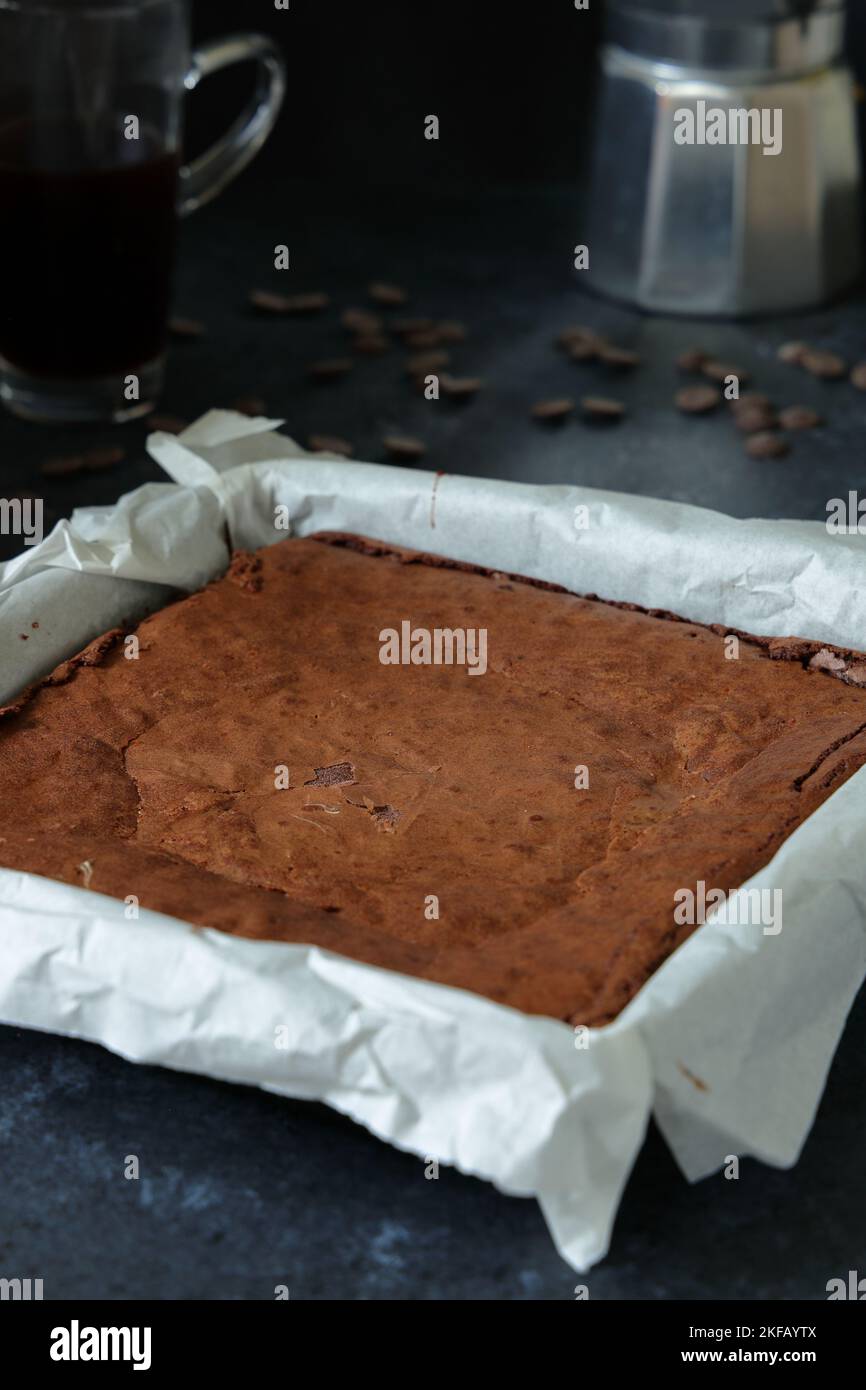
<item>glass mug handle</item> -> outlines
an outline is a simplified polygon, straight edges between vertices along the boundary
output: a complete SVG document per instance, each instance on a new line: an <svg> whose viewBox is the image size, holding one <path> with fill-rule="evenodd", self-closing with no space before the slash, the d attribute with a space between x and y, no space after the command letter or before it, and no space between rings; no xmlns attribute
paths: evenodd
<svg viewBox="0 0 866 1390"><path fill-rule="evenodd" d="M190 68L184 80L185 91L193 92L203 78L240 62L253 60L258 64L256 90L250 103L220 140L191 163L181 167L178 212L185 217L214 198L258 153L274 126L286 92L286 69L277 45L261 34L228 36L207 42L193 51Z"/></svg>

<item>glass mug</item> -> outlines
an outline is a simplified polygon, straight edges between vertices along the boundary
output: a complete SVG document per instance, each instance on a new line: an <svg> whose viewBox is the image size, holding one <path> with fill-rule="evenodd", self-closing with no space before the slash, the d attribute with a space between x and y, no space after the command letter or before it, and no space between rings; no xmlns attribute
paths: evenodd
<svg viewBox="0 0 866 1390"><path fill-rule="evenodd" d="M127 420L148 412L159 395L163 375L177 216L186 215L211 199L254 157L272 129L285 94L285 69L277 48L268 38L247 34L210 42L190 53L188 0L0 0L0 268L0 398L15 415L46 421ZM253 100L221 140L190 165L180 163L184 95L210 74L244 60L256 60L259 75Z"/></svg>

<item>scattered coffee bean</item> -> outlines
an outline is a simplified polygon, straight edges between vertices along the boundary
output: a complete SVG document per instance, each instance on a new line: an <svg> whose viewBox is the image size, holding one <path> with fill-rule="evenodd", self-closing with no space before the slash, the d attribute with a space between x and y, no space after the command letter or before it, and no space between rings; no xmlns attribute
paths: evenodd
<svg viewBox="0 0 866 1390"><path fill-rule="evenodd" d="M105 471L112 468L125 459L125 449L113 446L107 446L86 451L81 454L48 459L41 466L40 471L44 476L53 477L69 476L83 472L96 472Z"/></svg>
<svg viewBox="0 0 866 1390"><path fill-rule="evenodd" d="M383 320L378 316L364 309L350 308L345 310L341 316L341 323L344 328L361 336L377 336L383 332Z"/></svg>
<svg viewBox="0 0 866 1390"><path fill-rule="evenodd" d="M847 374L848 370L846 363L840 356L831 352L812 350L807 350L800 358L800 365L811 374L819 378L828 380L839 379Z"/></svg>
<svg viewBox="0 0 866 1390"><path fill-rule="evenodd" d="M252 418L263 417L267 415L266 403L260 396L249 395L238 398L232 402L230 408L236 412Z"/></svg>
<svg viewBox="0 0 866 1390"><path fill-rule="evenodd" d="M188 422L180 417L167 414L154 414L147 417L146 423L151 430L177 435L184 431L188 426Z"/></svg>
<svg viewBox="0 0 866 1390"><path fill-rule="evenodd" d="M866 391L866 362L860 362L852 369L851 376L851 383L860 390Z"/></svg>
<svg viewBox="0 0 866 1390"><path fill-rule="evenodd" d="M701 414L717 409L722 399L720 392L715 388L708 386L695 385L681 389L675 396L675 405L681 411L688 414Z"/></svg>
<svg viewBox="0 0 866 1390"><path fill-rule="evenodd" d="M699 348L691 348L686 350L677 357L676 364L679 371L686 373L695 373L700 371L707 359L707 354Z"/></svg>
<svg viewBox="0 0 866 1390"><path fill-rule="evenodd" d="M735 378L741 383L745 383L750 379L747 371L733 364L723 362L713 359L704 362L700 369L702 375L713 381L723 384L731 377Z"/></svg>
<svg viewBox="0 0 866 1390"><path fill-rule="evenodd" d="M610 345L606 345L599 351L599 359L606 365L623 369L636 367L640 362L640 357L635 351Z"/></svg>
<svg viewBox="0 0 866 1390"><path fill-rule="evenodd" d="M347 358L321 360L314 363L308 368L308 374L312 379L320 381L330 381L338 379L352 371L354 364L352 360Z"/></svg>
<svg viewBox="0 0 866 1390"><path fill-rule="evenodd" d="M255 290L250 293L250 302L257 308L267 313L289 315L304 315L320 312L330 305L330 297L322 293L307 293L292 295L284 295L265 290Z"/></svg>
<svg viewBox="0 0 866 1390"><path fill-rule="evenodd" d="M286 296L287 306L286 312L299 315L319 313L328 308L331 302L329 295L319 292L310 292Z"/></svg>
<svg viewBox="0 0 866 1390"><path fill-rule="evenodd" d="M735 415L741 412L753 409L774 410L774 407L769 397L759 392L746 392L729 402L731 410Z"/></svg>
<svg viewBox="0 0 866 1390"><path fill-rule="evenodd" d="M583 412L587 417L602 422L614 422L622 419L625 414L625 407L623 403L614 399L602 397L589 396L581 399L581 407Z"/></svg>
<svg viewBox="0 0 866 1390"><path fill-rule="evenodd" d="M809 430L817 427L823 423L820 415L813 409L802 406L792 406L782 410L779 415L779 422L784 430Z"/></svg>
<svg viewBox="0 0 866 1390"><path fill-rule="evenodd" d="M789 452L790 446L787 440L777 432L771 431L764 431L753 434L749 437L745 445L746 453L752 458L758 460L777 458L784 456Z"/></svg>
<svg viewBox="0 0 866 1390"><path fill-rule="evenodd" d="M440 379L440 386L443 393L447 396L457 399L465 399L475 395L484 385L482 378L458 378L443 373Z"/></svg>
<svg viewBox="0 0 866 1390"><path fill-rule="evenodd" d="M439 347L442 341L439 331L435 326L429 330L404 335L403 340L406 346L415 350L427 350Z"/></svg>
<svg viewBox="0 0 866 1390"><path fill-rule="evenodd" d="M786 363L793 364L800 364L803 357L809 350L808 345L801 341L792 341L784 344L778 349L777 355L780 360Z"/></svg>
<svg viewBox="0 0 866 1390"><path fill-rule="evenodd" d="M201 337L205 331L205 325L197 320L181 317L172 317L169 321L169 332L174 338L191 339Z"/></svg>
<svg viewBox="0 0 866 1390"><path fill-rule="evenodd" d="M596 354L607 345L606 340L592 329L583 325L573 325L563 330L556 338L556 346L570 353L579 344L584 344Z"/></svg>
<svg viewBox="0 0 866 1390"><path fill-rule="evenodd" d="M422 458L426 453L426 446L419 440L410 436L389 435L384 438L383 443L386 450L391 457L401 460L412 461Z"/></svg>
<svg viewBox="0 0 866 1390"><path fill-rule="evenodd" d="M353 346L354 351L367 355L380 355L388 351L391 345L384 335L374 334L358 335L354 341Z"/></svg>
<svg viewBox="0 0 866 1390"><path fill-rule="evenodd" d="M84 471L84 466L83 456L67 456L53 457L46 460L40 465L40 473L47 477L60 477L73 475Z"/></svg>
<svg viewBox="0 0 866 1390"><path fill-rule="evenodd" d="M375 282L369 286L368 292L371 299L375 302L388 307L395 307L404 305L408 299L408 293L401 288L392 284L380 282Z"/></svg>
<svg viewBox="0 0 866 1390"><path fill-rule="evenodd" d="M84 470L90 472L99 472L108 470L125 460L125 450L120 447L107 446L85 452L82 456Z"/></svg>
<svg viewBox="0 0 866 1390"><path fill-rule="evenodd" d="M456 343L466 341L467 333L465 326L461 323L457 321L442 321L436 325L436 330L438 334L440 343Z"/></svg>
<svg viewBox="0 0 866 1390"><path fill-rule="evenodd" d="M290 301L287 296L264 290L252 290L249 296L250 303L258 309L268 313L279 314L288 313Z"/></svg>
<svg viewBox="0 0 866 1390"><path fill-rule="evenodd" d="M734 417L737 429L746 434L753 434L777 428L779 424L779 418L774 410L767 407L754 406L736 411Z"/></svg>
<svg viewBox="0 0 866 1390"><path fill-rule="evenodd" d="M442 368L449 366L451 361L451 354L444 350L437 350L411 356L407 361L406 371L411 376L422 376L438 371Z"/></svg>
<svg viewBox="0 0 866 1390"><path fill-rule="evenodd" d="M540 421L551 422L561 421L574 412L575 404L573 400L566 398L560 398L537 402L532 408L531 413L533 418Z"/></svg>
<svg viewBox="0 0 866 1390"><path fill-rule="evenodd" d="M421 334L432 331L435 326L432 319L420 317L395 319L389 323L390 330L398 336Z"/></svg>
<svg viewBox="0 0 866 1390"><path fill-rule="evenodd" d="M587 339L575 339L568 348L568 355L571 361L582 363L596 360L599 356L599 349L594 343Z"/></svg>
<svg viewBox="0 0 866 1390"><path fill-rule="evenodd" d="M327 435L310 435L308 442L309 451L351 458L354 452L353 445L342 437Z"/></svg>

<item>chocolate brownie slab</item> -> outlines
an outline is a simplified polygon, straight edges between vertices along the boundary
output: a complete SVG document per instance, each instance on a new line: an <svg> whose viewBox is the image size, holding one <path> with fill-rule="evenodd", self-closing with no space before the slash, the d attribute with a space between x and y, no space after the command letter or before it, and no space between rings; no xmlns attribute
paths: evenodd
<svg viewBox="0 0 866 1390"><path fill-rule="evenodd" d="M768 861L786 837L866 760L865 658L794 640L741 639L736 660L722 631L351 537L320 536L236 556L226 576L142 622L131 644L121 632L107 634L0 715L0 865L41 874L240 936L315 944L373 964L473 991L521 1009L591 1025L611 1020L694 927L675 917L675 893L699 884L731 892Z"/></svg>

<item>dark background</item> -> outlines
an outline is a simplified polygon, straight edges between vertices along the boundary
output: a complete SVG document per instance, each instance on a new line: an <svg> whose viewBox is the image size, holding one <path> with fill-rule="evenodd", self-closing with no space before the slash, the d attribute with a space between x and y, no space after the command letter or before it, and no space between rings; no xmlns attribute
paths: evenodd
<svg viewBox="0 0 866 1390"><path fill-rule="evenodd" d="M286 178L371 184L378 189L418 186L430 197L442 183L503 182L575 178L575 158L588 144L594 56L601 29L601 5L577 14L571 0L547 0L533 9L484 1L439 0L431 8L389 0L371 6L331 0L293 0L289 12L277 12L268 0L254 0L242 5L226 0L210 0L193 6L195 36L200 39L251 28L270 35L283 45L289 67L289 90L278 134L262 157L269 170ZM205 112L193 111L190 133L197 141L210 132L219 97L203 90L197 100ZM439 143L418 140L425 114L437 113L447 134Z"/></svg>
<svg viewBox="0 0 866 1390"><path fill-rule="evenodd" d="M363 458L382 459L385 433L408 430L428 444L426 467L473 474L591 485L692 502L740 515L824 518L827 499L863 485L864 397L848 386L805 379L775 359L779 343L800 336L856 360L866 357L866 316L861 292L815 314L744 324L655 320L590 296L571 274L571 247L581 239L581 198L592 137L592 78L600 5L587 16L564 0L528 7L441 0L434 6L295 0L286 14L266 0L195 5L196 37L256 27L276 35L286 51L290 89L277 131L266 151L230 190L181 229L175 310L207 324L203 340L172 345L164 410L189 419L253 393L303 442L312 431L345 434ZM132 1067L91 1045L0 1029L0 1274L45 1278L47 1297L271 1298L274 1283L288 1282L294 1298L570 1298L577 1278L555 1254L536 1207L444 1170L439 1183L424 1182L422 1166L325 1109L164 1071ZM588 1279L593 1298L824 1298L827 1279L866 1268L863 1189L866 1016L861 1000L853 1015L803 1159L789 1175L746 1162L739 1184L714 1179L689 1189L653 1131L626 1193L609 1257ZM467 407L431 406L407 390L400 354L360 362L349 380L322 389L305 379L309 362L346 351L338 310L366 302L366 285L379 277L407 286L412 313L463 319L470 336L455 352L455 370L484 376L487 389ZM55 520L83 503L106 502L161 474L144 450L147 425L59 431L0 416L0 491L37 493ZM779 404L813 403L828 421L776 464L749 461L730 421L685 419L673 410L674 354L693 343L744 366ZM551 347L556 332L577 319L641 352L641 370L612 384L599 367L574 368ZM630 418L612 431L574 422L545 431L528 419L539 397L594 392L624 398ZM189 148L199 149L227 124L250 88L246 74L211 79L190 101ZM315 321L261 320L246 305L249 289L260 286L285 291L326 290L335 306ZM60 480L39 475L44 458L119 441L126 457L113 471ZM125 1183L119 1173L127 1153L141 1156L143 1181ZM291 247L292 271L282 277L272 270L273 245ZM860 69L866 24L860 5L851 54ZM439 143L423 140L423 118L433 111L443 124ZM0 557L16 552L15 538L0 537Z"/></svg>

